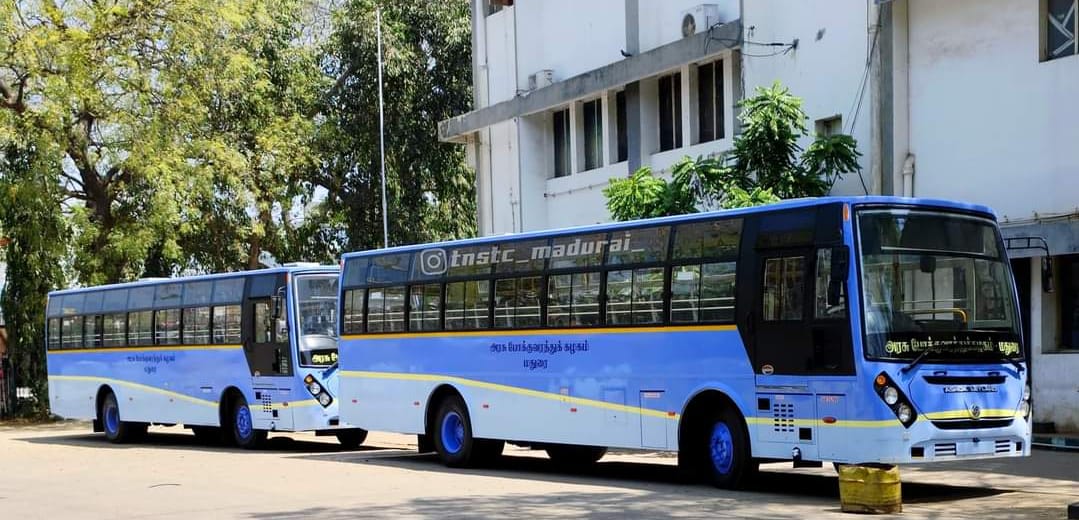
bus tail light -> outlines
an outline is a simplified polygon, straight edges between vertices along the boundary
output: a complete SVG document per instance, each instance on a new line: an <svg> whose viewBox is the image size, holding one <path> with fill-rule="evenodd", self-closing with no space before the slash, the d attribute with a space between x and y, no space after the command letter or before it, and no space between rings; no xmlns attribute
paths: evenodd
<svg viewBox="0 0 1079 520"><path fill-rule="evenodd" d="M913 406L907 398L886 373L882 372L874 380L874 388L877 394L891 409L901 423L908 429L916 420L917 414Z"/></svg>

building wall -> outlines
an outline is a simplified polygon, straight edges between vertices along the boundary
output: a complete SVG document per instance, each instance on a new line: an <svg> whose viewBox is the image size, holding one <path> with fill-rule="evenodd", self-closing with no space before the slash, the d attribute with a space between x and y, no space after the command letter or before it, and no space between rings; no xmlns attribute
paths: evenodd
<svg viewBox="0 0 1079 520"><path fill-rule="evenodd" d="M1050 217L1077 212L1079 183L1074 181L1079 169L1079 105L1072 102L1079 79L1079 55L1041 62L1040 25L1045 18L1038 1L1026 0L907 0L909 41L909 150L915 157L914 196L952 198L988 205L996 210L1005 227L1036 224L1033 216ZM1031 288L1031 344L1035 421L1054 423L1059 430L1079 431L1079 385L1073 375L1079 372L1079 350L1061 349L1061 300L1075 296L1059 285L1052 294L1042 291L1040 257L1032 258ZM1052 253L1074 252L1075 240L1055 240L1048 244Z"/></svg>
<svg viewBox="0 0 1079 520"><path fill-rule="evenodd" d="M809 130L813 133L815 120L841 116L843 131L855 137L861 154L862 174L871 193L881 193L879 181L874 179L871 165L872 85L866 82L860 108L855 103L862 86L870 40L866 2L861 0L834 0L825 4L792 0L755 0L746 3L743 19L746 41L743 48L745 95L752 97L755 87L768 87L778 80L804 101L803 107L809 118ZM862 185L855 173L839 181L833 188L833 193L839 195L864 194ZM760 45L770 43L790 43L798 39L797 49L785 53L782 47ZM799 142L804 149L812 142L812 136Z"/></svg>
<svg viewBox="0 0 1079 520"><path fill-rule="evenodd" d="M992 206L1007 222L1076 210L1079 191L1075 176L1079 171L1079 105L1073 102L1079 81L1079 55L1045 62L1039 62L1039 2L1031 0L955 0L947 2L910 0L910 77L911 151L916 155L915 195L956 198Z"/></svg>

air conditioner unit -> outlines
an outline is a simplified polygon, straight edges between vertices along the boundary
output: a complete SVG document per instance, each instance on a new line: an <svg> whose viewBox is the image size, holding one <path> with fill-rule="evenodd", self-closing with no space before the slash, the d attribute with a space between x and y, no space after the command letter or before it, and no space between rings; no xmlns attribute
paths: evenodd
<svg viewBox="0 0 1079 520"><path fill-rule="evenodd" d="M528 90L533 91L548 86L554 83L553 69L544 69L528 75Z"/></svg>
<svg viewBox="0 0 1079 520"><path fill-rule="evenodd" d="M687 37L697 33L709 30L712 26L720 21L720 16L718 4L700 4L682 12L681 17L681 33L683 37Z"/></svg>

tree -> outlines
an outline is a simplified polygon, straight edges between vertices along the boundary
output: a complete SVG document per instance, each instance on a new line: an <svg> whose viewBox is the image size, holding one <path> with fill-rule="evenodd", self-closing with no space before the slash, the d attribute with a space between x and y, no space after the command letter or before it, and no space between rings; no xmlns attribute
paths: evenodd
<svg viewBox="0 0 1079 520"><path fill-rule="evenodd" d="M61 151L62 160L55 173L62 182L65 208L70 214L75 240L75 267L80 283L92 284L127 279L143 274L149 256L158 270L170 270L185 260L178 241L186 222L198 221L192 197L213 195L212 174L226 156L200 130L214 107L204 101L219 87L242 88L244 83L226 84L229 78L248 81L250 62L237 42L248 36L251 16L272 9L266 3L236 0L114 0L95 2L4 2L0 12L0 106L7 114L0 135L18 141L17 128L33 128L51 148Z"/></svg>
<svg viewBox="0 0 1079 520"><path fill-rule="evenodd" d="M471 109L471 30L467 0L430 1L424 0L383 1L381 16L383 33L386 172L390 243L399 244L471 236L475 233L474 177L465 164L463 147L437 141L437 122ZM382 246L382 222L379 134L377 50L374 0L353 0L345 3L335 15L333 31L327 51L326 71L337 80L321 111L325 119L319 129L318 184L327 190L326 200L308 217L317 217L310 232L326 243L330 251L366 249Z"/></svg>
<svg viewBox="0 0 1079 520"><path fill-rule="evenodd" d="M655 177L649 168L642 168L628 178L614 181L604 190L609 211L616 221L695 212L700 207L707 209L741 207L771 203L786 198L824 196L841 176L859 170L857 144L854 138L848 135L818 136L804 153L797 141L808 134L805 124L807 117L802 108L802 101L777 82L770 88L756 88L756 95L740 102L742 133L735 138L732 149L717 158L684 158L673 166L671 181Z"/></svg>
<svg viewBox="0 0 1079 520"><path fill-rule="evenodd" d="M26 139L28 144L19 145L9 142L0 149L0 228L4 229L8 240L4 253L7 264L6 282L0 301L9 337L9 351L16 383L31 388L35 400L21 401L21 415L44 416L49 408L44 346L45 311L47 292L62 284L61 260L65 253L65 241L68 231L64 221L56 209L63 191L54 174L59 165L59 154L42 146L40 141Z"/></svg>

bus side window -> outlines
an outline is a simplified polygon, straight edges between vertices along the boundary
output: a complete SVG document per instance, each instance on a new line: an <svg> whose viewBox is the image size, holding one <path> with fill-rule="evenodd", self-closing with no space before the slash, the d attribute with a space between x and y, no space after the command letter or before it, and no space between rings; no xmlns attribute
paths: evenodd
<svg viewBox="0 0 1079 520"><path fill-rule="evenodd" d="M764 321L794 321L801 320L804 315L803 305L804 295L804 257L800 256L770 258L765 261L763 283L762 313Z"/></svg>
<svg viewBox="0 0 1079 520"><path fill-rule="evenodd" d="M342 327L344 334L359 334L363 332L364 310L364 303L365 289L352 289L344 292L343 319Z"/></svg>
<svg viewBox="0 0 1079 520"><path fill-rule="evenodd" d="M126 315L122 313L107 314L103 318L102 346L107 347L121 347L125 345L126 329Z"/></svg>
<svg viewBox="0 0 1079 520"><path fill-rule="evenodd" d="M61 348L61 327L59 318L50 318L48 321L48 338L47 342L49 350L57 350Z"/></svg>
<svg viewBox="0 0 1079 520"><path fill-rule="evenodd" d="M259 344L272 343L273 320L272 322L271 303L268 301L259 301L254 304L254 310L253 333L254 343Z"/></svg>
<svg viewBox="0 0 1079 520"><path fill-rule="evenodd" d="M103 316L99 315L92 315L85 318L85 348L97 348L102 346L102 334Z"/></svg>
<svg viewBox="0 0 1079 520"><path fill-rule="evenodd" d="M841 318L846 316L846 282L845 277L839 277L837 273L833 273L833 260L838 261L838 259L833 259L833 248L822 248L817 251L816 277L815 290L815 315L817 319ZM829 295L829 291L835 291L836 294Z"/></svg>
<svg viewBox="0 0 1079 520"><path fill-rule="evenodd" d="M213 306L212 328L213 340L213 344L237 344L241 342L240 326L241 316L241 309L239 305Z"/></svg>

